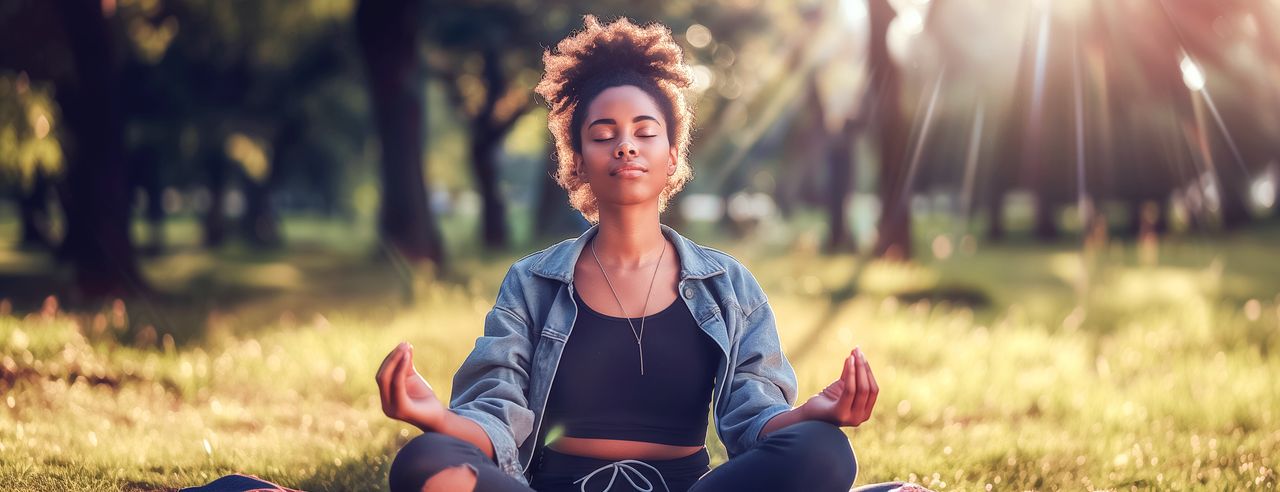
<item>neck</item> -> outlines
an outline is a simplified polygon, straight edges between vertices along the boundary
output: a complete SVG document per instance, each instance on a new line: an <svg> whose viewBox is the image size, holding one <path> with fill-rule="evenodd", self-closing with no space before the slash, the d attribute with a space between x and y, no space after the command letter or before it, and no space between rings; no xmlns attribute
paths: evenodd
<svg viewBox="0 0 1280 492"><path fill-rule="evenodd" d="M638 268L644 266L650 266L659 259L666 241L661 229L659 217L656 206L649 210L637 210L634 206L623 209L609 209L601 208L598 231L592 240L595 246L595 251L602 263L611 267L624 268Z"/></svg>

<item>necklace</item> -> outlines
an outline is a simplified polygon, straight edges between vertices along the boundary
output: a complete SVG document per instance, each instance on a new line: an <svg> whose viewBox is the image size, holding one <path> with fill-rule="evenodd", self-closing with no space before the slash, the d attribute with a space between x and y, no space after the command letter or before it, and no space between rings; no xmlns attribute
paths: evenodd
<svg viewBox="0 0 1280 492"><path fill-rule="evenodd" d="M592 254L609 288L633 333L639 351L640 363L640 374L644 376L644 364L642 340L644 331L644 324L646 317L644 316L658 269L659 268L666 249L666 240L663 241L663 248L661 252L657 263L654 268L654 272L645 298L641 313L641 321L638 333L635 326L621 302L620 299L599 259L594 246L594 237L591 243L591 248Z"/></svg>

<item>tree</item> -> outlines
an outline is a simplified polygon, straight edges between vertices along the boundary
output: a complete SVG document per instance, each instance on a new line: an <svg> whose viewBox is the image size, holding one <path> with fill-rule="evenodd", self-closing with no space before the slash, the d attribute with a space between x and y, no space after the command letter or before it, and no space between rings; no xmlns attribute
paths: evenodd
<svg viewBox="0 0 1280 492"><path fill-rule="evenodd" d="M454 109L464 121L468 134L468 151L473 177L481 199L481 237L486 247L497 249L508 247L510 240L507 219L507 202L500 187L499 150L518 120L534 106L530 88L537 83L537 68L547 33L539 23L529 21L520 6L501 4L476 4L464 3L441 10L429 20L432 50L431 72L441 81Z"/></svg>
<svg viewBox="0 0 1280 492"><path fill-rule="evenodd" d="M54 125L61 119L53 114L53 105L48 90L43 87L32 87L31 81L25 72L14 75L0 75L0 185L12 194L18 209L20 227L19 246L24 249L51 250L56 246L56 238L52 237L49 206L50 192L63 167L62 149Z"/></svg>
<svg viewBox="0 0 1280 492"><path fill-rule="evenodd" d="M889 54L887 40L888 26L896 15L888 0L869 0L868 7L870 24L869 67L871 74L869 90L876 91L877 107L877 146L879 157L878 187L882 210L878 225L878 233L873 252L874 256L892 259L906 259L911 257L911 219L908 201L909 197L907 164L908 124L901 109L902 79L901 71Z"/></svg>
<svg viewBox="0 0 1280 492"><path fill-rule="evenodd" d="M549 152L544 161L535 209L534 224L537 233L547 238L560 238L567 235L580 233L579 226L587 223L576 211L569 207L566 195L560 188L554 177L558 167L558 161Z"/></svg>
<svg viewBox="0 0 1280 492"><path fill-rule="evenodd" d="M351 108L349 92L364 89L350 44L349 12L320 1L249 3L194 0L130 6L131 23L170 33L173 37L162 49L135 60L127 93L130 97L131 123L148 145L172 149L165 157L166 184L173 186L201 185L211 192L204 220L205 245L215 248L229 238L239 237L252 247L274 247L283 243L273 199L295 171L303 145L320 146L319 154L345 154L366 136L358 125L365 108ZM236 189L243 192L245 207L236 228L225 215L224 195ZM332 168L349 159L311 159L309 180L336 175ZM321 184L315 194L330 195L332 186ZM309 132L331 132L329 138L310 138ZM231 146L239 150L235 156L227 156ZM133 43L146 46L145 38Z"/></svg>
<svg viewBox="0 0 1280 492"><path fill-rule="evenodd" d="M442 240L436 220L430 209L422 160L425 133L423 119L424 103L421 91L421 63L418 53L418 2L411 0L360 0L355 16L356 32L368 77L373 116L379 133L381 150L382 202L379 214L379 228L384 240L400 254L413 261L428 260L443 267L445 259Z"/></svg>
<svg viewBox="0 0 1280 492"><path fill-rule="evenodd" d="M73 263L80 292L89 298L144 292L147 287L137 263L129 232L130 212L129 163L125 156L122 115L118 99L120 80L113 39L101 3L66 0L57 5L64 24L75 75L67 84L59 84L58 98L71 138L71 150L68 154L66 180L68 193L63 197L67 218L67 233L62 245L63 252Z"/></svg>

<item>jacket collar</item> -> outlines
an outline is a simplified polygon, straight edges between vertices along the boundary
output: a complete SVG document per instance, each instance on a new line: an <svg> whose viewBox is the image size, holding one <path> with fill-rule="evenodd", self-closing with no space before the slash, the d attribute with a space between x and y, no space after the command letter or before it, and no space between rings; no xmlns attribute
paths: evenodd
<svg viewBox="0 0 1280 492"><path fill-rule="evenodd" d="M572 285L574 267L588 240L598 232L598 223L591 226L575 240L563 241L551 247L530 269L533 274ZM674 245L681 261L680 280L693 279L703 279L719 274L725 273L724 267L694 242L682 236L665 224L660 224L663 233Z"/></svg>

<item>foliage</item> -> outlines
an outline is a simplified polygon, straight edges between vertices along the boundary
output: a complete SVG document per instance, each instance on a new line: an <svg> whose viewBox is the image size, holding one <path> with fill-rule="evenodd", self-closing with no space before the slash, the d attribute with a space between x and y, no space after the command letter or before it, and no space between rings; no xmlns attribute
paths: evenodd
<svg viewBox="0 0 1280 492"><path fill-rule="evenodd" d="M60 172L63 161L62 149L57 135L55 111L56 107L50 96L50 88L43 84L34 85L25 74L0 73L0 183L17 185L25 189L31 186L38 171L50 177Z"/></svg>

